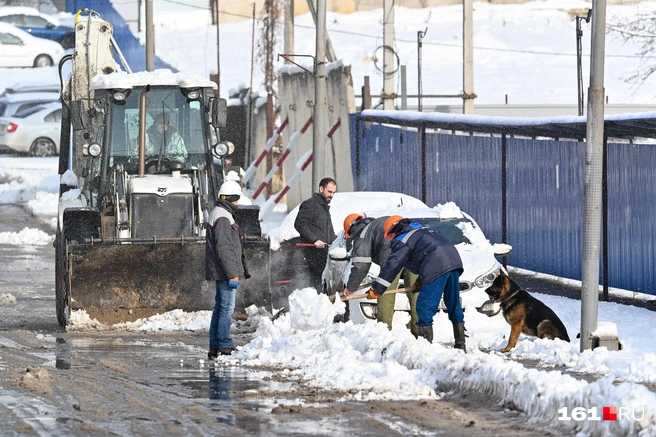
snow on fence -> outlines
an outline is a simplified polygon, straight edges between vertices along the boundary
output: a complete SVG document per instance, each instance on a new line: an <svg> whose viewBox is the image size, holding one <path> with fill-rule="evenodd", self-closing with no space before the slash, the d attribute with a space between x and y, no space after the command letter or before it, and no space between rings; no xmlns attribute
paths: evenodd
<svg viewBox="0 0 656 437"><path fill-rule="evenodd" d="M279 170L283 163L290 153L293 148L299 141L301 137L307 130L312 123L312 117L310 117L300 131L294 132L291 136L289 142L280 158L278 159L277 163L273 166L255 192L252 198L254 200L258 197L273 177L274 174Z"/></svg>
<svg viewBox="0 0 656 437"><path fill-rule="evenodd" d="M289 122L289 117L286 117L282 124L280 126L268 140L264 149L258 157L258 158L251 163L248 168L244 174L243 179L244 184L248 183L255 173L258 167L269 152L280 136L280 135Z"/></svg>
<svg viewBox="0 0 656 437"><path fill-rule="evenodd" d="M261 207L259 217L260 221L263 221L270 213L273 209L282 199L289 190L296 182L304 171L312 161L312 150L308 150L298 161L296 165L297 170L288 181L285 187L276 195L269 198ZM341 119L338 118L334 125L330 128L325 138L325 142L329 141L337 130L341 125Z"/></svg>

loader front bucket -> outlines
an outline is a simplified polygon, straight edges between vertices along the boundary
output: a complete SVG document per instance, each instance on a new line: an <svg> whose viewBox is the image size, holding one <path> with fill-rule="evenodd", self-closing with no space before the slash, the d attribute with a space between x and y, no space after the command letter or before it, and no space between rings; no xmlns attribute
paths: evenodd
<svg viewBox="0 0 656 437"><path fill-rule="evenodd" d="M205 239L195 239L186 241L119 244L107 243L81 244L67 243L66 266L71 310L83 309L93 318L107 324L126 322L176 309L187 311L212 310L214 300L214 290L205 279Z"/></svg>
<svg viewBox="0 0 656 437"><path fill-rule="evenodd" d="M245 313L245 309L252 305L265 308L268 312L272 312L272 301L270 285L270 259L269 242L265 239L247 239L244 243L243 248L245 259L251 278L240 282L235 301L235 314Z"/></svg>

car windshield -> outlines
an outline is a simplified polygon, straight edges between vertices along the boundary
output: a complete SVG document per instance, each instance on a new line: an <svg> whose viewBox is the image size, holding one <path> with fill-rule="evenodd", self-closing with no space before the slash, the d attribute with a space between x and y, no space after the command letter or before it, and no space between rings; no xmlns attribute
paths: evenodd
<svg viewBox="0 0 656 437"><path fill-rule="evenodd" d="M429 218L416 218L411 220L418 222L424 226L437 231L455 245L462 243L471 244L470 240L466 237L458 226L461 223L471 223L470 221L464 218L458 218L442 219L435 217L431 217Z"/></svg>
<svg viewBox="0 0 656 437"><path fill-rule="evenodd" d="M178 87L152 87L147 94L146 113L146 160L161 156L165 159L182 162L186 168L193 168L205 162L205 134L203 130L201 103L199 100L189 100ZM138 164L139 122L139 97L142 89L139 87L132 90L123 101L113 101L111 123L110 164L123 163L128 172L136 172Z"/></svg>

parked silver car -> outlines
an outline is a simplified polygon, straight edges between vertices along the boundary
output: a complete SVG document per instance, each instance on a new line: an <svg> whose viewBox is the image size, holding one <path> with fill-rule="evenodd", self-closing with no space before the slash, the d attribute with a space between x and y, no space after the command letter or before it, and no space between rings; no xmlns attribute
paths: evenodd
<svg viewBox="0 0 656 437"><path fill-rule="evenodd" d="M42 105L46 103L57 102L59 99L59 92L21 92L19 93L9 93L0 97L0 117L8 117L13 116L17 113L36 106Z"/></svg>
<svg viewBox="0 0 656 437"><path fill-rule="evenodd" d="M0 117L0 150L28 154L35 157L47 157L59 154L62 110L60 102L53 102L23 110L12 117Z"/></svg>
<svg viewBox="0 0 656 437"><path fill-rule="evenodd" d="M438 231L455 245L462 259L464 270L460 278L461 299L464 307L468 305L480 306L487 298L484 290L493 282L502 266L495 257L510 254L512 247L506 244L490 244L483 232L473 218L459 209L453 202L433 208L420 208L408 209L398 214L419 222L424 226ZM342 230L331 246L327 263L323 278L327 294L333 294L343 291L351 269L349 240L345 238ZM376 301L364 298L348 300L348 317L355 323L362 323L369 319L375 320L377 313ZM379 267L373 264L356 295L363 295L379 273ZM395 311L410 311L409 304L406 295L400 292L396 297ZM389 215L388 211L366 212L367 217L377 217Z"/></svg>

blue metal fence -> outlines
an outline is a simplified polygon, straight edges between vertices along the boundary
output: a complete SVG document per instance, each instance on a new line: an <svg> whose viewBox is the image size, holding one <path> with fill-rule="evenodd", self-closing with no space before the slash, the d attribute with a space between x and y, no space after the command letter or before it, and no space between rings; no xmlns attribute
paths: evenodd
<svg viewBox="0 0 656 437"><path fill-rule="evenodd" d="M514 247L507 263L513 266L577 280L581 279L585 164L586 144L574 141L538 140L449 134L371 123L361 130L359 141L354 115L350 118L354 186L360 190L398 191L423 199L429 206L452 201L473 216L493 243L503 241L503 163L505 158L506 242ZM656 295L656 259L654 245L656 239L656 145L608 144L607 187L608 286ZM425 135L425 150L421 145L421 135Z"/></svg>

